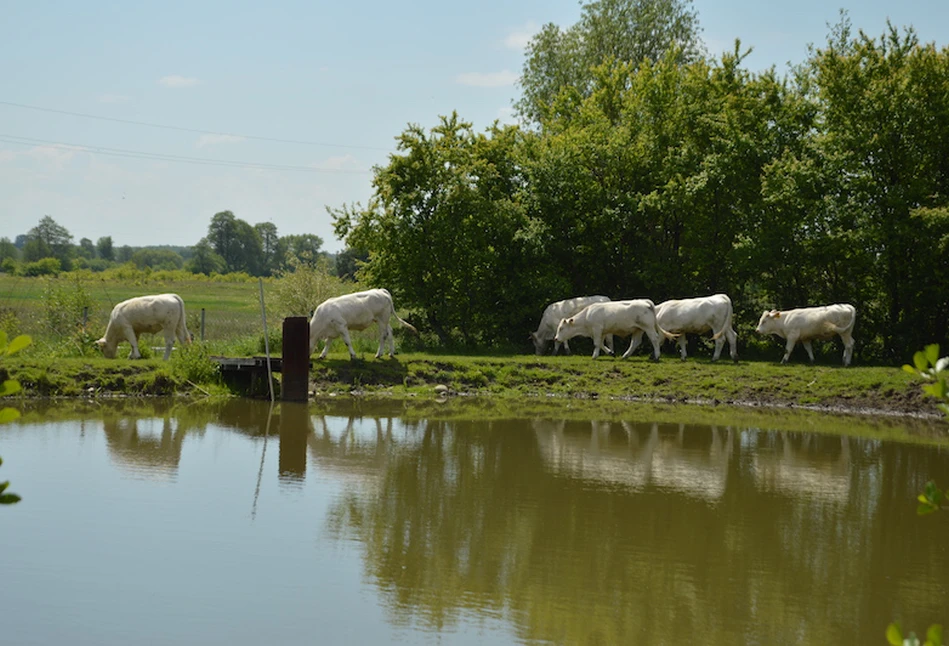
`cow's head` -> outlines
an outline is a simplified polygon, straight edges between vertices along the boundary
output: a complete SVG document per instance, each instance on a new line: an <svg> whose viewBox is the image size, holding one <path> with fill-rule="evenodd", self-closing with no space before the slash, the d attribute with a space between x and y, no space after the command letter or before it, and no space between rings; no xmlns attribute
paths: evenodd
<svg viewBox="0 0 949 646"><path fill-rule="evenodd" d="M529 339L533 342L535 349L536 355L541 355L544 353L546 346L546 341L544 340L534 332L530 332L529 335Z"/></svg>
<svg viewBox="0 0 949 646"><path fill-rule="evenodd" d="M574 323L575 321L574 317L562 319L558 325L554 339L555 341L561 343L567 341L577 335Z"/></svg>
<svg viewBox="0 0 949 646"><path fill-rule="evenodd" d="M765 310L761 316L757 327L756 332L760 334L768 334L778 329L783 322L781 319L781 312L773 309L771 310Z"/></svg>
<svg viewBox="0 0 949 646"><path fill-rule="evenodd" d="M97 346L102 350L104 357L112 359L116 357L117 344L110 344L105 337L103 337L95 341L96 346Z"/></svg>

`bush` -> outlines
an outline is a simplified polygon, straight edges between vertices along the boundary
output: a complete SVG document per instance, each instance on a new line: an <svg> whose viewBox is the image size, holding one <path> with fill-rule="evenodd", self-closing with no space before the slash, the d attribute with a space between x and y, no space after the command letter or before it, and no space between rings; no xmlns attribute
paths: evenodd
<svg viewBox="0 0 949 646"><path fill-rule="evenodd" d="M33 277L50 275L55 276L59 274L62 269L61 261L57 258L47 257L34 262L25 263L19 272L24 276Z"/></svg>
<svg viewBox="0 0 949 646"><path fill-rule="evenodd" d="M206 344L198 343L193 343L180 346L172 356L172 369L175 375L194 384L218 384L222 380L218 364L211 360L210 350Z"/></svg>

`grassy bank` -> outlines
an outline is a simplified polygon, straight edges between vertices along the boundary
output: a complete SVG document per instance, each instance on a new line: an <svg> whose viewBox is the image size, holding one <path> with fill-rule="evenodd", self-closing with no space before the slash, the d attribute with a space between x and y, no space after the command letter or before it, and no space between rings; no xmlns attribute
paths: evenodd
<svg viewBox="0 0 949 646"><path fill-rule="evenodd" d="M897 368L796 364L782 365L771 362L711 362L701 358L684 361L666 356L657 364L639 356L624 360L603 357L595 361L586 356L466 356L411 353L378 360L367 354L353 362L344 353L331 353L327 360L312 360L310 387L316 397L355 393L393 397L435 397L438 385L448 388L448 396L481 396L501 400L508 398L642 402L728 404L779 407L793 406L845 411L937 415L933 400L923 394L919 382ZM172 361L72 358L49 360L11 357L0 368L0 378L16 378L22 383L26 397L106 397L120 395L224 395L228 392L208 368L206 353L177 353Z"/></svg>

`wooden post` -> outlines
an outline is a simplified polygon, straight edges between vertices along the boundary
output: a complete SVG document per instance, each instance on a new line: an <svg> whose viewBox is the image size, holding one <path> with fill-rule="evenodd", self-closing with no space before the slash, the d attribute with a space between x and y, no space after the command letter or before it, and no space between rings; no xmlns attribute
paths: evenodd
<svg viewBox="0 0 949 646"><path fill-rule="evenodd" d="M200 339L202 343L205 341L205 308L201 308L200 319Z"/></svg>
<svg viewBox="0 0 949 646"><path fill-rule="evenodd" d="M309 328L307 318L302 316L286 317L283 322L282 363L282 378L281 397L283 401L308 401L309 353Z"/></svg>

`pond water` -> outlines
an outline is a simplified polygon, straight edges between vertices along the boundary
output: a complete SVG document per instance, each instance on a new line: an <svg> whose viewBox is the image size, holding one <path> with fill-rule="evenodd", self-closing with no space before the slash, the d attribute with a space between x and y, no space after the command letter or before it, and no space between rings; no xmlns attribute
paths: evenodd
<svg viewBox="0 0 949 646"><path fill-rule="evenodd" d="M229 644L800 644L885 643L884 628L894 618L920 633L933 622L949 623L949 513L917 518L915 497L930 478L949 487L949 448L942 423L791 416L717 413L712 424L696 409L660 410L629 405L605 417L537 402L529 412L488 410L470 402L458 409L349 400L304 405L231 401L212 404L134 401L24 406L22 420L0 428L0 476L23 501L0 511L0 633L4 644L28 645Z"/></svg>

